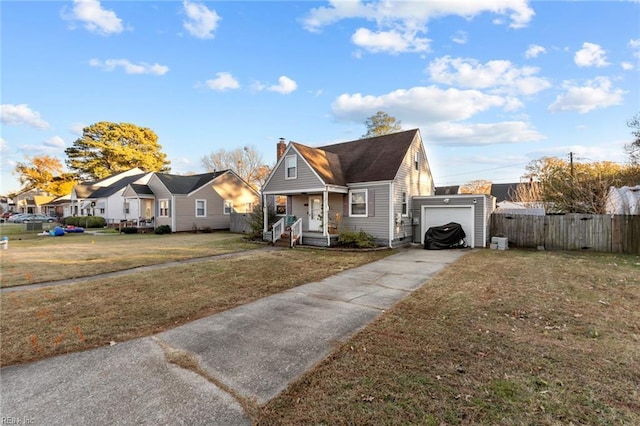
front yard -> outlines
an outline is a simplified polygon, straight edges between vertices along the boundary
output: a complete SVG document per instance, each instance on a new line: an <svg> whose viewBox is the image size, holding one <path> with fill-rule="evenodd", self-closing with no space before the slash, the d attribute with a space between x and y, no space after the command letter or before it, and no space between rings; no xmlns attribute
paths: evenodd
<svg viewBox="0 0 640 426"><path fill-rule="evenodd" d="M259 424L296 424L551 425L640 425L640 257L592 253L480 250L469 254L445 270L341 347L328 359L265 406Z"/></svg>

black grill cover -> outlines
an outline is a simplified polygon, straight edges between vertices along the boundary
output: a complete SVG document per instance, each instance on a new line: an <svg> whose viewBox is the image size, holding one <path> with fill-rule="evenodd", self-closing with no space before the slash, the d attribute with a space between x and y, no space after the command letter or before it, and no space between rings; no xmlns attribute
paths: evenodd
<svg viewBox="0 0 640 426"><path fill-rule="evenodd" d="M466 247L466 243L464 239L466 235L460 224L453 222L451 222L445 225L429 228L425 234L424 243L424 249L435 250L441 249L462 248Z"/></svg>

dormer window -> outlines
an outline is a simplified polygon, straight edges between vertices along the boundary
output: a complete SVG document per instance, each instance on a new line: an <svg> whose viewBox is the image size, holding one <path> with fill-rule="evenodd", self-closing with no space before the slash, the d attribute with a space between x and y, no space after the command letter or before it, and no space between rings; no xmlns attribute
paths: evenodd
<svg viewBox="0 0 640 426"><path fill-rule="evenodd" d="M296 179L297 177L297 158L294 154L290 156L286 156L285 159L285 178L288 179Z"/></svg>

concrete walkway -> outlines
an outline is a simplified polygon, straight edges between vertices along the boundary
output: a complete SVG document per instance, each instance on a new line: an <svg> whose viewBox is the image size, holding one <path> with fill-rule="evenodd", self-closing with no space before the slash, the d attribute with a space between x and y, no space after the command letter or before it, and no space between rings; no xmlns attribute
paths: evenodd
<svg viewBox="0 0 640 426"><path fill-rule="evenodd" d="M429 280L435 273L465 254L468 250L429 251L413 247L378 261L217 314L156 335L110 346L0 369L1 389L1 414L3 419L13 419L13 424L62 425L98 424L127 425L141 424L250 425L252 410L275 397L291 383L331 353L335 345L346 340L400 300Z"/></svg>

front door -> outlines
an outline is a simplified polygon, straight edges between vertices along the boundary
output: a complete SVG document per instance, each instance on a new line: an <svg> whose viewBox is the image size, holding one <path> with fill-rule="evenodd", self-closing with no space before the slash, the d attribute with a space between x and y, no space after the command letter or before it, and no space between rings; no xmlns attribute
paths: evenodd
<svg viewBox="0 0 640 426"><path fill-rule="evenodd" d="M322 196L310 196L308 206L308 225L309 231L322 231Z"/></svg>

